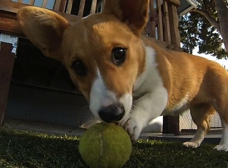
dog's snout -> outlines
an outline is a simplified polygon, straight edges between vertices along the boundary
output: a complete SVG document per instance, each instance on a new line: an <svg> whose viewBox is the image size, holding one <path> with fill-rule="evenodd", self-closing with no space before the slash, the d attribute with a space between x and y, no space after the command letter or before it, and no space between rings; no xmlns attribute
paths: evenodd
<svg viewBox="0 0 228 168"><path fill-rule="evenodd" d="M119 121L122 119L125 113L125 110L122 104L114 104L107 106L100 109L98 113L101 119L106 122L109 123Z"/></svg>

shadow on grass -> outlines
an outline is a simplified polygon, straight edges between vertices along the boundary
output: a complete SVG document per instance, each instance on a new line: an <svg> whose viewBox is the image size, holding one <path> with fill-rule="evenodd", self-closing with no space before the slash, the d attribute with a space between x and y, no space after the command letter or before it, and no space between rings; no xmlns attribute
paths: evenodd
<svg viewBox="0 0 228 168"><path fill-rule="evenodd" d="M78 151L79 139L73 136L64 136L50 135L31 132L10 130L4 128L0 128L0 167L10 167L14 168L18 167L20 168L24 167L29 168L83 168L87 167L83 161ZM148 141L142 140L133 144L133 149L131 157L124 167L125 168L169 168L173 167L190 168L192 167L197 168L215 168L226 168L228 164L228 152L220 152L213 150L213 146L209 144L204 144L197 149L184 148L180 142Z"/></svg>
<svg viewBox="0 0 228 168"><path fill-rule="evenodd" d="M228 152L223 152L225 151L220 152L213 149L214 145L210 144L202 144L200 148L195 149L186 147L181 144L183 143L179 141L174 142L166 141L151 140L149 141L140 141L134 144L132 155L129 163L128 161L129 168L134 165L138 165L138 167L143 168L200 168L228 168Z"/></svg>
<svg viewBox="0 0 228 168"><path fill-rule="evenodd" d="M82 167L86 167L78 151L78 146L79 142L77 137L67 136L62 136L50 135L35 133L24 131L16 131L4 129L0 129L0 166L1 164L1 160L5 162L4 164L10 164L13 168L13 164L16 167L25 167L32 168L39 167L39 168L43 167L47 168L56 167L65 167L70 168L77 167L81 168Z"/></svg>

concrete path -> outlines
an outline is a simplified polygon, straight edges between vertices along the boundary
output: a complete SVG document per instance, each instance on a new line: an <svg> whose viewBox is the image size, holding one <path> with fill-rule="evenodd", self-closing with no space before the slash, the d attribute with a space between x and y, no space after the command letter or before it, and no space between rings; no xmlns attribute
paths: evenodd
<svg viewBox="0 0 228 168"><path fill-rule="evenodd" d="M43 133L64 135L64 134L77 136L81 136L85 131L86 130L78 127L71 127L60 125L43 123L39 122L31 122L22 120L18 120L10 119L6 118L4 122L4 127L21 130L26 130L39 132ZM194 135L194 133L190 133L186 134L181 133L180 135L167 134L157 133L142 133L140 137L143 139L160 140L175 141L179 141L184 142L190 140ZM204 143L209 143L218 144L220 140L221 136L221 130L216 130L218 131L213 131L208 134L204 140Z"/></svg>

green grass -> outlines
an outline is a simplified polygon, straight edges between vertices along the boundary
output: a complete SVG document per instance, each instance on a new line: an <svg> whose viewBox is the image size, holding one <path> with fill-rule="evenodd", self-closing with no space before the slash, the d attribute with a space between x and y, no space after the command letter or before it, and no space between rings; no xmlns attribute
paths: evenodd
<svg viewBox="0 0 228 168"><path fill-rule="evenodd" d="M13 130L2 127L0 129L0 168L83 168L87 167L81 158L78 150L79 138L72 136L65 135L65 136L50 135L32 132ZM180 142L171 142L148 140L139 140L138 142L133 144L133 151L130 160L126 163L125 168L170 168L174 167L179 168L228 168L228 152L220 152L213 150L214 145L208 144L203 144L199 149L192 149L184 147Z"/></svg>

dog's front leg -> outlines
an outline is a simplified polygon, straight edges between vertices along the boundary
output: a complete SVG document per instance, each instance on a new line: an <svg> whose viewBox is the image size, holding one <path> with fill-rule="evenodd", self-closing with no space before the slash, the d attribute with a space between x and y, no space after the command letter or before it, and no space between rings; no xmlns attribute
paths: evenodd
<svg viewBox="0 0 228 168"><path fill-rule="evenodd" d="M166 89L162 85L151 92L149 92L144 95L136 101L134 103L134 107L132 111L126 116L121 124L123 125L128 132L132 139L133 140L137 140L143 128L148 125L148 122L157 117L161 115L167 104L168 100L168 94Z"/></svg>

